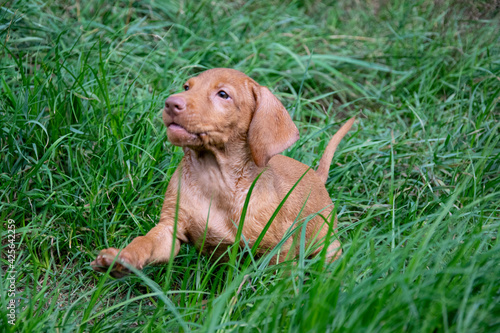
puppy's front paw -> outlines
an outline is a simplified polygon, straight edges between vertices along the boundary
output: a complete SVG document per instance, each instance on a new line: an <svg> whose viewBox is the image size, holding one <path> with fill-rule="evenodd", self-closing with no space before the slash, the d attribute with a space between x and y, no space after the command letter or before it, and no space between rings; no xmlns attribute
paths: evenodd
<svg viewBox="0 0 500 333"><path fill-rule="evenodd" d="M120 253L120 250L115 248L109 248L107 249L101 250L99 254L95 260L91 262L91 265L94 270L101 272L106 272L112 264L113 266L110 271L110 275L116 278L120 278L129 274L130 274L130 270L126 266L131 266L139 269L143 269L143 264L138 262L133 254L129 253L128 249L123 249Z"/></svg>

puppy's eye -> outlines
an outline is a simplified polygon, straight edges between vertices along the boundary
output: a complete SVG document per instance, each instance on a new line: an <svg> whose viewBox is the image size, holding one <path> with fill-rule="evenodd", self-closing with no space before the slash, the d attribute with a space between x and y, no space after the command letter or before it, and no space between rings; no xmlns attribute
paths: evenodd
<svg viewBox="0 0 500 333"><path fill-rule="evenodd" d="M189 90L189 86L186 84L187 85L183 85L185 86L183 87L185 91L188 91Z"/></svg>
<svg viewBox="0 0 500 333"><path fill-rule="evenodd" d="M217 94L220 98L227 99L230 97L225 91L222 90L217 93Z"/></svg>

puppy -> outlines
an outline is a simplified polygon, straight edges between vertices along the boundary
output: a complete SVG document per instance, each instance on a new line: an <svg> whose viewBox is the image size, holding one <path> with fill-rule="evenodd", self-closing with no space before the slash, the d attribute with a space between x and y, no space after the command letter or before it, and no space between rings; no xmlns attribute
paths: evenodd
<svg viewBox="0 0 500 333"><path fill-rule="evenodd" d="M325 237L332 240L327 249L328 260L333 261L341 255L340 243L333 234L336 228L336 219L331 216L333 205L325 186L331 161L337 146L356 120L352 117L331 139L320 161L316 171L297 161L279 154L299 139L299 132L285 108L269 89L260 85L240 71L220 68L206 71L184 83L184 92L170 96L166 101L163 116L169 142L184 149L184 157L171 179L166 192L159 223L144 236L139 236L123 249L110 248L102 250L91 265L97 271L105 272L118 256L111 270L111 276L120 277L128 273L127 265L140 269L149 264L165 263L178 253L181 243L189 243L202 248L203 252L219 257L227 253L227 248L236 242L239 226L241 230L240 248L246 243L253 247L266 227L268 228L256 249L255 255L261 255L274 247L281 241L288 230L306 221L306 246L315 245L312 255L321 252ZM293 256L300 243L291 236L284 242L276 259L280 261ZM242 210L251 185L259 175L251 194L246 215L241 220ZM284 197L295 186L270 225L266 226Z"/></svg>

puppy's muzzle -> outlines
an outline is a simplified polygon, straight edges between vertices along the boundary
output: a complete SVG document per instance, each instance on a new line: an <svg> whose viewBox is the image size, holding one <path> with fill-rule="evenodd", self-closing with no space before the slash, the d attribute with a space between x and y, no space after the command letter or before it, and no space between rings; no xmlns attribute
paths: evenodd
<svg viewBox="0 0 500 333"><path fill-rule="evenodd" d="M186 102L183 97L177 96L171 96L166 100L165 105L165 112L171 117L177 116L186 110Z"/></svg>

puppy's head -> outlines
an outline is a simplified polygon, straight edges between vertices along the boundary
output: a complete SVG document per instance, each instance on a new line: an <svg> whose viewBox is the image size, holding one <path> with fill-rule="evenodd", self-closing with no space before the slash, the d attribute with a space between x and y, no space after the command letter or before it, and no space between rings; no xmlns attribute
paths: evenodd
<svg viewBox="0 0 500 333"><path fill-rule="evenodd" d="M166 101L163 115L163 119L166 126L168 139L175 145L189 147L195 149L222 149L236 140L245 140L255 163L259 166L265 166L271 157L283 151L295 142L299 136L298 130L281 102L265 87L261 86L241 72L231 69L218 68L205 71L199 75L188 80L184 85L184 92L170 96Z"/></svg>

